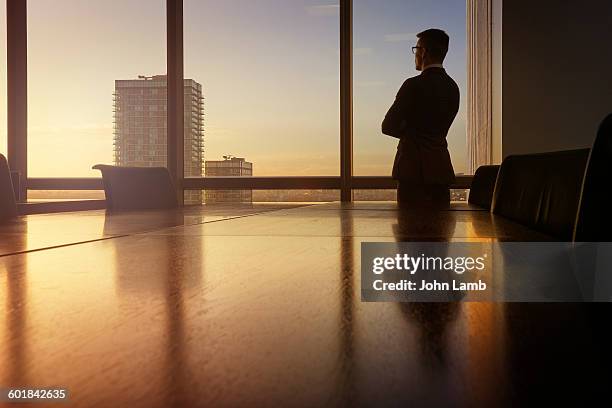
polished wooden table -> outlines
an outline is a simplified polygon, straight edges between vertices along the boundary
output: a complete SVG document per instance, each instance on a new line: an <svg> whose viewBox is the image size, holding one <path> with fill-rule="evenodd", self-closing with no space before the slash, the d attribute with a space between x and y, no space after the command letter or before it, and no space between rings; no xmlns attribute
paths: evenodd
<svg viewBox="0 0 612 408"><path fill-rule="evenodd" d="M511 406L534 401L534 397L586 402L608 381L595 370L607 365L609 307L604 304L436 303L361 303L360 298L360 243L371 241L545 241L553 239L486 212L461 206L426 216L398 210L393 203L326 203L317 205L196 207L173 212L142 212L109 215L99 211L31 216L0 227L0 387L64 386L70 390L69 407L306 406Z"/></svg>

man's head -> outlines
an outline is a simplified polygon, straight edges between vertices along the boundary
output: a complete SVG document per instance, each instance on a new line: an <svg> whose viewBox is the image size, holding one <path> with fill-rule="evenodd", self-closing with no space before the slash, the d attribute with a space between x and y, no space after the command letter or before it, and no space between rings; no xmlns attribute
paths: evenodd
<svg viewBox="0 0 612 408"><path fill-rule="evenodd" d="M447 53L449 45L449 37L443 30L437 29L429 29L417 34L418 41L416 46L413 50L415 54L415 65L417 70L421 71L426 66L432 64L441 64L443 61Z"/></svg>

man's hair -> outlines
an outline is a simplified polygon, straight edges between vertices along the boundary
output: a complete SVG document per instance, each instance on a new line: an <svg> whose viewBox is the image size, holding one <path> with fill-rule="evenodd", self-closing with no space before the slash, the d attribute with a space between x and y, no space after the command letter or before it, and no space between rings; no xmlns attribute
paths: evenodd
<svg viewBox="0 0 612 408"><path fill-rule="evenodd" d="M443 30L437 29L432 28L421 32L417 34L417 38L421 39L421 44L426 48L431 57L442 62L447 54L449 46L449 37Z"/></svg>

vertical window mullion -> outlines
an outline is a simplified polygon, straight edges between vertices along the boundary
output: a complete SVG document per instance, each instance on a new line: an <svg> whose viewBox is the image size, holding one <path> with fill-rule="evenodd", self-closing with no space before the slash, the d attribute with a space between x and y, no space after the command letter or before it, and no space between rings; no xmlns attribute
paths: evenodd
<svg viewBox="0 0 612 408"><path fill-rule="evenodd" d="M17 201L27 201L27 72L27 0L8 0L6 4L7 44L7 143L8 150L7 155L10 169L19 173L20 182Z"/></svg>
<svg viewBox="0 0 612 408"><path fill-rule="evenodd" d="M340 161L341 201L346 202L352 201L353 151L353 100L352 78L353 74L352 17L352 0L340 0L340 115Z"/></svg>
<svg viewBox="0 0 612 408"><path fill-rule="evenodd" d="M167 121L167 167L177 190L177 197L180 204L184 202L183 182L184 178L184 95L183 30L183 0L166 0L167 4Z"/></svg>

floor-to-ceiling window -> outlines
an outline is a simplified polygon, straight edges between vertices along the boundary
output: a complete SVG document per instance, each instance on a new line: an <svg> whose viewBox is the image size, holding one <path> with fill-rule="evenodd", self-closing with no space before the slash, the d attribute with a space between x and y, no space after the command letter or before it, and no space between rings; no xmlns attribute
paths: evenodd
<svg viewBox="0 0 612 408"><path fill-rule="evenodd" d="M144 166L165 165L165 113L166 99L164 78L157 76L166 74L166 9L164 0L109 0L96 2L77 0L31 0L27 2L28 18L28 177L99 177L100 173L90 167L98 163ZM30 198L71 198L103 197L103 192L52 192L30 191Z"/></svg>
<svg viewBox="0 0 612 408"><path fill-rule="evenodd" d="M207 176L339 176L339 162L339 3L310 0L241 0L227 1L205 0L184 0L184 41L185 77L202 85L205 171ZM205 193L210 200L272 200L276 198L284 200L337 199L337 193L318 191L285 192L263 191L244 192L242 196L221 191Z"/></svg>
<svg viewBox="0 0 612 408"><path fill-rule="evenodd" d="M416 33L429 28L441 28L450 35L450 46L444 65L450 76L454 78L461 90L461 103L459 112L447 138L455 173L465 173L467 160L466 137L466 5L464 0L353 0L354 126L354 175L359 176L390 176L398 139L381 134L381 122L405 79L420 74L415 70L414 57L410 49L417 42ZM388 199L393 192L373 191L361 191L357 199L372 196Z"/></svg>
<svg viewBox="0 0 612 408"><path fill-rule="evenodd" d="M209 0L184 0L185 120L185 176L340 176L339 127L340 96L339 3L308 0L213 1ZM99 163L140 166L166 165L166 5L164 0L113 0L95 3L72 1L29 0L28 7L28 177L100 177L90 166ZM465 98L466 66L466 24L465 1L381 0L353 0L354 125L354 176L389 176L397 141L380 133L380 123L403 80L416 74L410 48L416 41L415 33L430 27L440 27L451 35L451 46L445 65L462 90L462 106L447 139L456 173L464 173L466 168ZM250 191L217 194L211 190L210 199L250 201L338 200L338 190ZM30 191L30 198L103 198L102 191L86 192ZM355 199L392 199L392 191L358 190ZM6 150L6 125L0 131L0 142ZM205 195L193 199L204 201Z"/></svg>

